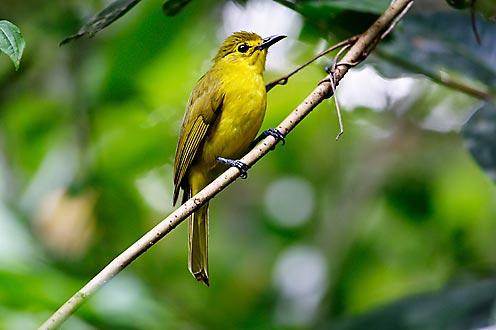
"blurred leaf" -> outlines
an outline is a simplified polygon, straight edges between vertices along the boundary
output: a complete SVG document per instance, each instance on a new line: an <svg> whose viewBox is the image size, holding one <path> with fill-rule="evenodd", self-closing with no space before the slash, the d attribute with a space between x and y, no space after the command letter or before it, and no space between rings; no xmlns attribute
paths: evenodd
<svg viewBox="0 0 496 330"><path fill-rule="evenodd" d="M355 34L361 33L390 5L390 0L334 0L320 1L316 0L291 2L286 0L274 0L296 11L306 18L306 22L313 27L319 29L319 35L331 33L339 39L345 38Z"/></svg>
<svg viewBox="0 0 496 330"><path fill-rule="evenodd" d="M462 131L466 146L469 150L475 159L485 172L496 182L496 106L492 103L484 103L477 109L464 126Z"/></svg>
<svg viewBox="0 0 496 330"><path fill-rule="evenodd" d="M470 0L446 0L447 3L451 6L457 9L462 9L469 8L471 4L472 1Z"/></svg>
<svg viewBox="0 0 496 330"><path fill-rule="evenodd" d="M164 14L168 16L174 16L180 12L183 8L191 2L191 0L169 0L165 1L162 7Z"/></svg>
<svg viewBox="0 0 496 330"><path fill-rule="evenodd" d="M91 241L95 234L95 226L94 208L97 198L95 191L88 189L77 194L71 194L65 189L59 188L49 193L42 199L41 204L36 216L35 227L40 239L49 250L56 256L66 259L76 259L82 256L86 252Z"/></svg>
<svg viewBox="0 0 496 330"><path fill-rule="evenodd" d="M368 313L347 319L340 322L322 325L321 329L347 330L362 329L380 329L385 330L396 329L478 329L491 324L491 314L494 303L494 292L496 288L496 280L482 281L461 287L450 288L437 292L410 297L388 305Z"/></svg>
<svg viewBox="0 0 496 330"><path fill-rule="evenodd" d="M327 1L311 1L305 2L301 5L302 11L317 11L322 12L329 15L335 12L339 12L345 10L368 13L377 14L382 14L388 7L391 0L329 0Z"/></svg>
<svg viewBox="0 0 496 330"><path fill-rule="evenodd" d="M97 33L121 17L125 14L142 0L116 0L109 5L83 25L76 34L68 37L61 42L60 45L63 45L75 39L77 39L85 35L92 37Z"/></svg>
<svg viewBox="0 0 496 330"><path fill-rule="evenodd" d="M324 325L337 326L335 318L361 313L362 328L373 328L367 322L398 328L405 323L438 329L446 323L434 294L415 295L436 289L457 277L488 276L495 273L496 187L479 169L460 143L460 135L420 129L410 121L423 122L424 114L432 110L436 120L450 122L453 115L465 117L460 109L473 107L473 100L440 88L429 89L419 82L421 89L405 101L386 101L389 111L375 112L363 107L346 114L350 129L342 143L317 143L335 138L336 121L325 103L290 137L292 142L263 161L247 184L234 186L212 207L211 248L215 290L203 290L187 272L187 226L179 226L172 235L145 254L111 285L115 288L90 301L65 325L65 329L220 329L236 327L243 329L311 329ZM0 315L0 329L33 329L102 267L172 210L170 204L172 165L180 122L191 87L209 64L210 55L218 45L218 38L204 38L223 28L218 11L236 21L239 7L211 1L192 1L176 16L166 19L156 1L141 2L126 22L126 28L92 48L84 57L78 48L61 52L50 46L64 38L59 33L77 25L81 13L98 14L91 6L98 3L103 8L117 0L51 1L39 7L39 1L1 0L0 12L14 18L26 38L29 29L29 48L37 50L28 74L15 74L7 57L0 53L0 76L5 88L0 88ZM300 176L312 184L317 211L303 228L285 231L271 224L267 200L267 184L287 175ZM304 19L310 41L289 61L312 54L321 37L337 37L362 32L378 14L348 9L335 9L332 17L318 10ZM325 255L329 281L307 296L308 268L290 290L283 289L277 271L292 245L308 243ZM274 126L309 93L308 88L322 77L320 65L313 65L286 86L271 92L264 128ZM469 296L465 311L450 314L452 329L469 328L467 318L485 317L489 300L480 299L480 315ZM266 8L245 0L236 0L237 4L248 3L242 16L257 15ZM81 237L59 236L58 217ZM468 11L450 11L465 18L467 38L472 36ZM70 179L75 180L63 196L52 195ZM290 324L294 311L305 314L305 320ZM46 223L40 210L55 207ZM58 254L49 247L58 244L67 248ZM294 4L318 4L316 0L290 1ZM494 287L483 287L483 292L494 295ZM280 17L298 21L300 14ZM291 308L291 301L301 302L297 310ZM135 279L114 286L121 278ZM29 56L21 58L24 70ZM445 305L452 312L454 304L449 301ZM68 219L86 214L86 219ZM383 306L401 298L401 303ZM405 302L406 295L417 296Z"/></svg>
<svg viewBox="0 0 496 330"><path fill-rule="evenodd" d="M459 76L478 81L492 87L496 86L496 61L494 60L496 45L493 41L496 34L496 25L482 21L478 24L482 41L482 45L478 45L472 33L469 18L456 12L444 13L439 12L434 14L412 15L405 17L400 28L394 33L394 40L388 43L382 43L379 48L379 53L381 57L403 69L401 72L379 65L378 69L387 76L397 76L407 72L437 76L442 72L455 73Z"/></svg>
<svg viewBox="0 0 496 330"><path fill-rule="evenodd" d="M478 43L481 44L480 37L478 32L477 23L476 12L480 12L484 16L489 19L496 19L496 1L492 0L446 0L447 3L454 8L459 9L465 9L470 8L472 29Z"/></svg>
<svg viewBox="0 0 496 330"><path fill-rule="evenodd" d="M7 135L5 138L12 159L20 168L31 173L36 170L41 163L47 152L55 141L57 141L61 132L65 130L64 123L66 119L67 109L61 106L53 100L42 99L34 93L31 93L23 98L18 98L13 102L6 104L2 103L2 109L5 113L0 121Z"/></svg>
<svg viewBox="0 0 496 330"><path fill-rule="evenodd" d="M480 12L482 15L489 19L496 20L496 1L492 0L477 0L475 3L475 7L476 11Z"/></svg>
<svg viewBox="0 0 496 330"><path fill-rule="evenodd" d="M18 27L10 22L5 20L0 20L0 51L1 51L10 57L15 66L15 69L18 70L20 62L25 46L25 42Z"/></svg>
<svg viewBox="0 0 496 330"><path fill-rule="evenodd" d="M390 181L385 184L384 191L385 198L398 213L405 219L410 221L419 222L427 221L433 213L432 189L428 175L416 168L416 172L410 173L405 169L401 175L391 175Z"/></svg>
<svg viewBox="0 0 496 330"><path fill-rule="evenodd" d="M389 5L391 0L334 0L320 1L316 0L308 1L302 1L294 3L290 1L276 0L278 2L307 16L324 15L328 16L328 17L346 10L376 14L382 14Z"/></svg>

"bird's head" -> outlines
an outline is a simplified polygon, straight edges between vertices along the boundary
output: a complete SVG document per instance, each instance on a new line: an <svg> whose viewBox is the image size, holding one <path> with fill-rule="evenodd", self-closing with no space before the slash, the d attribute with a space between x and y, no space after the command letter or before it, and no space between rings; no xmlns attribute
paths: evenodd
<svg viewBox="0 0 496 330"><path fill-rule="evenodd" d="M264 71L266 57L268 48L272 45L286 37L285 35L272 36L265 38L260 37L258 34L250 32L241 31L234 33L225 39L214 59L215 64L222 62L226 63L244 63L255 67L261 71Z"/></svg>

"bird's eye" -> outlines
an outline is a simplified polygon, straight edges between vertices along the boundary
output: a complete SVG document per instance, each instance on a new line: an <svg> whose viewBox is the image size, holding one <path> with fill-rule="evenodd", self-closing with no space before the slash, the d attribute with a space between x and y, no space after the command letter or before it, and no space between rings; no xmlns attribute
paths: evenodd
<svg viewBox="0 0 496 330"><path fill-rule="evenodd" d="M242 44L238 46L238 51L242 53L246 53L248 51L249 47L247 44Z"/></svg>

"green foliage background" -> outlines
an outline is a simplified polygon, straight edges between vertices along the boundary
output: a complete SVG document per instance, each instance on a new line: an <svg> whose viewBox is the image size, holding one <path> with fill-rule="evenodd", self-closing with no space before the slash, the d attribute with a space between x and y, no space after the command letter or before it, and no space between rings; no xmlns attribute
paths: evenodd
<svg viewBox="0 0 496 330"><path fill-rule="evenodd" d="M418 76L409 95L377 112L362 106L344 112L345 135L336 143L337 126L332 102L322 103L279 147L250 171L249 180L237 182L211 203L210 258L212 285L209 289L195 282L187 270L187 227L184 223L112 281L63 326L67 329L366 329L463 329L486 325L494 320L496 253L496 189L490 177L477 164L463 144L480 145L475 154L495 158L493 140L468 132L466 141L458 129L434 129L424 124L436 108L448 109L442 120L467 119L481 101ZM99 1L54 1L39 7L35 1L2 0L0 13L21 28L27 44L19 72L14 72L8 57L0 56L0 329L33 329L108 262L171 211L172 164L178 131L189 92L215 52L223 2L193 1L174 17L164 17L158 1L145 1L93 39L81 39L59 49L58 43L104 4ZM483 46L475 46L467 13L449 8L444 2L420 1L407 21L369 62L388 77L436 73L438 67L463 82L492 93L496 80L494 23L482 21ZM380 10L372 6L343 9L332 1L297 1L295 6L279 0L306 17L292 61L301 63L315 52L319 37L331 42L366 28ZM324 75L323 63L310 67L270 93L264 128L273 127L295 107ZM441 14L447 29L432 28L429 24L440 21ZM301 219L291 224L283 219L301 213ZM415 66L400 65L390 57L396 56ZM481 120L486 125L494 125L494 116ZM422 47L427 35L434 48ZM493 163L481 162L490 175ZM377 1L375 6L387 5L388 1ZM275 72L267 72L268 78L279 75ZM483 108L495 110L490 103Z"/></svg>

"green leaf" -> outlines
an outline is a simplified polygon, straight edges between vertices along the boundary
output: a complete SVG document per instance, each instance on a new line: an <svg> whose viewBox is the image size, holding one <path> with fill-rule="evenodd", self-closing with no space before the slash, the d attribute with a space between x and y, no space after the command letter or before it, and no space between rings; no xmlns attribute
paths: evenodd
<svg viewBox="0 0 496 330"><path fill-rule="evenodd" d="M396 302L385 305L369 312L353 316L337 322L330 322L317 329L345 330L372 329L392 330L397 329L411 330L426 329L480 329L492 324L492 307L494 303L494 290L496 290L496 280L482 280L481 281L463 285L449 287L435 292L421 294L405 298Z"/></svg>
<svg viewBox="0 0 496 330"><path fill-rule="evenodd" d="M19 28L10 22L5 20L0 20L0 51L8 55L14 64L16 70L18 70L20 63L21 58L25 47L25 42L23 38Z"/></svg>
<svg viewBox="0 0 496 330"><path fill-rule="evenodd" d="M97 14L81 27L77 33L68 37L59 44L62 45L79 38L85 35L92 37L97 33L121 17L125 14L142 0L116 0L109 5Z"/></svg>
<svg viewBox="0 0 496 330"><path fill-rule="evenodd" d="M369 26L374 22L378 15L382 14L389 6L391 0L328 0L324 1L318 0L297 1L279 0L274 0L279 3L300 13L306 20L306 26L319 29L319 34L324 34L331 33L339 39L345 38L358 33L362 33Z"/></svg>
<svg viewBox="0 0 496 330"><path fill-rule="evenodd" d="M462 131L466 146L479 165L488 175L494 181L496 181L496 106L492 103L483 103L474 113L463 127Z"/></svg>
<svg viewBox="0 0 496 330"><path fill-rule="evenodd" d="M390 4L390 0L333 0L321 1L315 0L313 1L306 1L295 6L303 13L307 13L328 15L346 10L365 13L376 14L382 14L387 9Z"/></svg>
<svg viewBox="0 0 496 330"><path fill-rule="evenodd" d="M162 9L165 15L170 16L174 16L180 12L183 8L191 2L191 0L167 0L163 3Z"/></svg>
<svg viewBox="0 0 496 330"><path fill-rule="evenodd" d="M471 5L471 0L446 0L447 3L454 8L458 9L462 9L469 8Z"/></svg>
<svg viewBox="0 0 496 330"><path fill-rule="evenodd" d="M454 8L459 9L467 9L472 7L473 4L475 10L481 14L488 19L496 20L496 1L492 0L475 0L477 1L469 0L446 0L447 3Z"/></svg>
<svg viewBox="0 0 496 330"><path fill-rule="evenodd" d="M482 15L488 19L492 20L493 22L496 21L496 1L494 0L477 0L475 3L475 7L476 11L480 12Z"/></svg>
<svg viewBox="0 0 496 330"><path fill-rule="evenodd" d="M404 18L399 27L394 33L394 39L389 42L381 43L378 48L378 55L401 68L402 72L381 66L377 67L382 73L388 76L398 76L405 72L417 73L437 76L441 72L453 73L461 78L480 82L490 87L496 87L496 61L494 61L494 55L496 51L496 45L493 41L496 34L496 25L485 21L478 22L481 39L481 46L477 43L470 26L470 17L456 11L427 14L408 15Z"/></svg>

